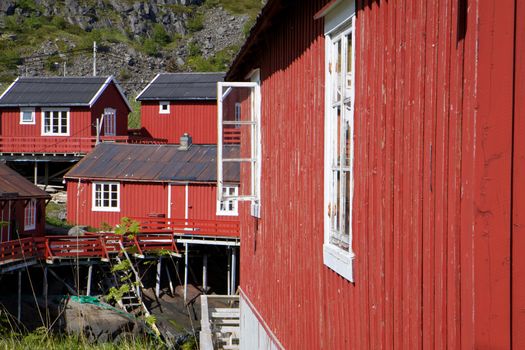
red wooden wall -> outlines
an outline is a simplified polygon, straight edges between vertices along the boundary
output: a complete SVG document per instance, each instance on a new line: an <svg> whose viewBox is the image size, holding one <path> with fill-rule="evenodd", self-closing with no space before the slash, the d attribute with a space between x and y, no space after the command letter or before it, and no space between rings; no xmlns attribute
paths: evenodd
<svg viewBox="0 0 525 350"><path fill-rule="evenodd" d="M323 265L323 199L324 60L323 21L313 21L314 15L327 1L316 0L306 3L294 1L263 36L264 50L257 50L238 75L240 80L253 68L262 68L262 212L259 221L249 215L249 205L241 205L241 288L279 341L288 349L403 349L407 348L520 349L525 347L525 316L524 248L523 220L525 153L524 56L524 5L514 2L446 0L358 1L357 27L355 146L355 186L353 211L354 267L355 283L350 283Z"/></svg>
<svg viewBox="0 0 525 350"><path fill-rule="evenodd" d="M15 200L11 201L11 236L9 237L7 224L9 216L9 206L8 201L4 201L0 202L0 221L2 221L6 224L0 226L0 237L2 242L7 240L8 237L12 240L17 238L15 234L17 230L21 238L32 236L39 236L44 234L45 230L45 199L37 199L36 219L35 224L35 229L31 230L25 231L24 227L25 211L24 207L25 201L23 200Z"/></svg>
<svg viewBox="0 0 525 350"><path fill-rule="evenodd" d="M167 218L168 192L169 185L156 183L137 183L121 182L120 189L120 212L102 212L92 211L92 186L90 182L83 182L79 185L77 181L67 180L67 221L71 223L90 226L99 228L103 222L113 226L118 223L122 217L146 217L151 214L162 214ZM236 219L237 217L216 215L216 187L212 185L189 184L188 189L188 218L193 219L226 220ZM171 218L185 218L186 204L185 200L186 190L185 185L173 185L171 189Z"/></svg>
<svg viewBox="0 0 525 350"><path fill-rule="evenodd" d="M193 143L198 144L217 144L217 107L215 101L170 101L170 114L159 114L159 101L141 101L141 126L146 129L146 133L155 138L167 139L169 143L179 143L179 138L186 132L192 136Z"/></svg>
<svg viewBox="0 0 525 350"><path fill-rule="evenodd" d="M129 110L125 102L122 98L117 88L113 82L106 89L93 106L91 110L91 123L96 126L96 119L101 117L105 108L111 108L116 109L116 135L120 135L124 136L127 135L128 127L128 118ZM92 127L92 135L96 136L96 129ZM103 128L102 133L103 135Z"/></svg>

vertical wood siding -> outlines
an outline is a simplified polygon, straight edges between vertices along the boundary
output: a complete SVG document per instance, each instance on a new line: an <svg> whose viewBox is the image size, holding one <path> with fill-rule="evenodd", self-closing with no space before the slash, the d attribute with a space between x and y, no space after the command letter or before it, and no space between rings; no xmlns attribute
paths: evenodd
<svg viewBox="0 0 525 350"><path fill-rule="evenodd" d="M112 108L116 110L116 135L127 135L128 125L128 117L129 111L127 106L114 83L111 83L106 89L93 106L91 110L91 123L96 126L96 119L101 117L105 108ZM91 135L96 135L96 130L94 127Z"/></svg>
<svg viewBox="0 0 525 350"><path fill-rule="evenodd" d="M25 200L13 200L11 203L11 228L10 226L11 233L10 240L16 239L16 234L17 230L21 238L33 236L34 237L44 235L45 229L45 199L37 199L37 204L35 222L35 229L26 231L24 227L25 213L24 204L25 206ZM1 241L5 241L9 238L8 231L8 226L7 226L9 215L9 205L7 200L0 203L4 207L0 209L0 219L6 224L0 226L0 233Z"/></svg>
<svg viewBox="0 0 525 350"><path fill-rule="evenodd" d="M120 212L102 212L92 211L92 182L81 182L79 187L77 181L67 180L67 220L71 223L90 226L99 228L103 222L113 226L118 223L122 217L146 217L151 214L161 214L168 218L168 185L152 183L120 183ZM224 220L231 220L238 217L216 215L216 185L194 185L190 184L188 190L188 218L193 219ZM172 185L171 190L171 218L184 218L186 201L185 185Z"/></svg>
<svg viewBox="0 0 525 350"><path fill-rule="evenodd" d="M170 101L170 114L159 114L159 101L141 101L141 126L146 129L146 133L155 138L167 139L169 143L179 143L179 138L186 132L190 134L195 144L217 144L217 107L215 101Z"/></svg>
<svg viewBox="0 0 525 350"><path fill-rule="evenodd" d="M323 265L323 199L324 58L323 23L312 18L327 1L292 2L260 40L265 50L254 50L239 77L260 66L262 78L262 212L259 221L250 216L248 205L241 205L241 289L285 348L292 349L471 349L475 348L506 349L523 347L525 286L523 275L523 212L524 126L523 5L516 2L446 0L358 1L356 62L355 173L353 236L355 283L350 283ZM513 123L521 129L515 131L513 168Z"/></svg>

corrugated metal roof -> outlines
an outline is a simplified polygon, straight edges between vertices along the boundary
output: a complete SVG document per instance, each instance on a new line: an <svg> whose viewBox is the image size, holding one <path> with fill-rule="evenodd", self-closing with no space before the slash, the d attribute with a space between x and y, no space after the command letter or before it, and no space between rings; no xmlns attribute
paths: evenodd
<svg viewBox="0 0 525 350"><path fill-rule="evenodd" d="M0 162L0 199L9 198L50 198L50 195L33 184L15 171L4 164Z"/></svg>
<svg viewBox="0 0 525 350"><path fill-rule="evenodd" d="M217 82L223 81L225 73L201 73L162 73L157 75L136 98L138 101L153 100L216 100Z"/></svg>
<svg viewBox="0 0 525 350"><path fill-rule="evenodd" d="M130 181L165 182L202 182L207 183L216 181L216 163L217 145L192 145L188 151L179 150L179 145L152 145L101 143L92 152L85 157L63 177L71 179L92 179ZM228 182L238 182L240 177L240 167L238 163L224 163L224 180ZM224 157L239 157L239 147L235 145L229 145L224 148Z"/></svg>
<svg viewBox="0 0 525 350"><path fill-rule="evenodd" d="M18 77L0 97L0 107L22 107L26 106L30 107L45 106L92 106L95 101L109 84L115 83L124 100L127 101L116 81L111 77Z"/></svg>

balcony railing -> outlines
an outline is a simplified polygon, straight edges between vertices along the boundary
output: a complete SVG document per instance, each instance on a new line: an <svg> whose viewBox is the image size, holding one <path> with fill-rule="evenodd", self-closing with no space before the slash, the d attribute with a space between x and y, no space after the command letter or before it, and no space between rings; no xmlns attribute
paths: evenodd
<svg viewBox="0 0 525 350"><path fill-rule="evenodd" d="M49 136L27 137L22 137L0 136L0 153L6 154L85 154L95 147L96 143L96 137L67 137ZM104 136L100 137L100 142L110 142L136 144L167 144L167 139L158 139L140 136L126 136Z"/></svg>
<svg viewBox="0 0 525 350"><path fill-rule="evenodd" d="M203 236L226 237L238 238L240 236L239 229L239 221L231 220L219 220L189 219L149 217L132 217L131 219L140 222L140 232L145 233L158 233L169 232L178 235L192 235Z"/></svg>

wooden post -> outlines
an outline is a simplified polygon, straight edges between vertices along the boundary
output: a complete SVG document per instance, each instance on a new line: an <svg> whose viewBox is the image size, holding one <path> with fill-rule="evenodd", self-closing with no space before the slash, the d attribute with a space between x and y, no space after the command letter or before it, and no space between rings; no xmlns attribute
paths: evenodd
<svg viewBox="0 0 525 350"><path fill-rule="evenodd" d="M206 294L207 292L207 256L205 253L203 256L203 263L202 276L203 280L202 283L203 293Z"/></svg>
<svg viewBox="0 0 525 350"><path fill-rule="evenodd" d="M232 252L231 257L232 257L231 270L231 294L235 294L236 290L236 248L234 247L231 248Z"/></svg>
<svg viewBox="0 0 525 350"><path fill-rule="evenodd" d="M169 287L171 295L172 296L174 296L174 292L173 283L170 274L169 269L167 265L165 265L165 269L168 279L169 283Z"/></svg>
<svg viewBox="0 0 525 350"><path fill-rule="evenodd" d="M38 183L38 164L35 160L34 165L34 184L37 185Z"/></svg>
<svg viewBox="0 0 525 350"><path fill-rule="evenodd" d="M22 299L21 301L22 295L21 291L22 277L22 270L19 270L18 273L18 299L17 318L20 322L21 321L22 303Z"/></svg>
<svg viewBox="0 0 525 350"><path fill-rule="evenodd" d="M48 289L48 268L46 267L44 267L43 276L43 290L42 292L45 303L45 306L47 310Z"/></svg>
<svg viewBox="0 0 525 350"><path fill-rule="evenodd" d="M227 249L227 290L227 295L231 295L231 256L230 251L231 253L231 249L229 246Z"/></svg>
<svg viewBox="0 0 525 350"><path fill-rule="evenodd" d="M44 165L45 165L44 170L44 190L47 189L48 184L49 180L49 162L45 162Z"/></svg>
<svg viewBox="0 0 525 350"><path fill-rule="evenodd" d="M89 265L88 270L87 286L86 295L89 296L90 296L91 292L92 279L92 275L93 265Z"/></svg>
<svg viewBox="0 0 525 350"><path fill-rule="evenodd" d="M188 243L185 243L185 261L184 280L184 300L186 303L187 297L187 290L188 272Z"/></svg>
<svg viewBox="0 0 525 350"><path fill-rule="evenodd" d="M162 259L163 258L159 257L157 265L156 282L156 284L155 293L158 299L160 296L160 291L161 275Z"/></svg>

